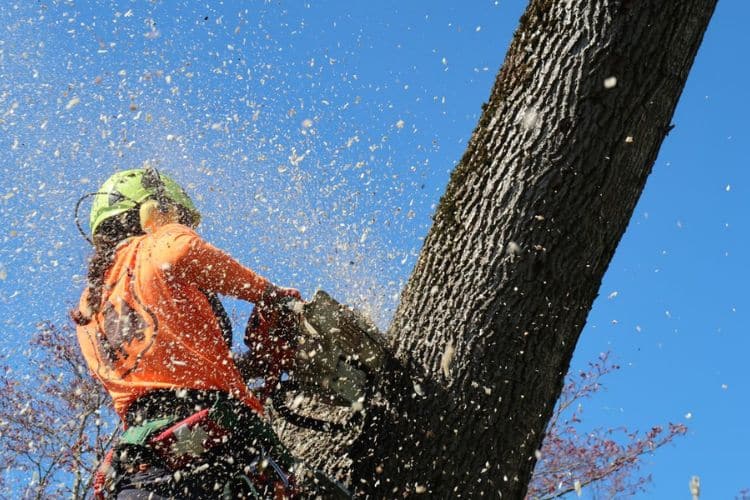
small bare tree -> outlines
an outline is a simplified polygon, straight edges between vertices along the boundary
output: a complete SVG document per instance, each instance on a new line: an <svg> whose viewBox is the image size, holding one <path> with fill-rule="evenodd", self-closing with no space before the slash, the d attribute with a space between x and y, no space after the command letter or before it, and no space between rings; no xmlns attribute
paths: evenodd
<svg viewBox="0 0 750 500"><path fill-rule="evenodd" d="M3 452L0 462L7 472L3 489L16 495L22 493L25 498L47 498L67 496L76 499L90 495L94 472L120 431L109 403L110 399L99 383L90 376L80 353L74 333L71 328L59 328L51 324L42 324L30 342L23 366L18 366L17 356L13 359L6 357L0 378L0 393L4 402L0 407L0 446Z"/></svg>
<svg viewBox="0 0 750 500"><path fill-rule="evenodd" d="M594 362L589 363L587 370L569 374L547 429L541 450L537 455L538 460L527 493L527 498L544 500L559 497L574 491L579 492L585 487L589 487L603 494L604 498L615 498L634 494L643 490L652 477L638 475L643 457L686 433L687 429L683 424L668 424L667 429L656 425L646 432L630 432L625 428L592 429L582 432L583 403L602 389L601 378L620 368L610 360L609 353L604 353Z"/></svg>

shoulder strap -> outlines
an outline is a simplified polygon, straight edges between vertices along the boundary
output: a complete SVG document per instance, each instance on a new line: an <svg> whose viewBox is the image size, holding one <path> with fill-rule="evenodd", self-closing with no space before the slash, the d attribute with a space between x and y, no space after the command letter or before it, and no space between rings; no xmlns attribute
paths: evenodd
<svg viewBox="0 0 750 500"><path fill-rule="evenodd" d="M233 334L231 321L217 294L213 292L202 291L206 297L218 322L221 332L228 347L231 349Z"/></svg>

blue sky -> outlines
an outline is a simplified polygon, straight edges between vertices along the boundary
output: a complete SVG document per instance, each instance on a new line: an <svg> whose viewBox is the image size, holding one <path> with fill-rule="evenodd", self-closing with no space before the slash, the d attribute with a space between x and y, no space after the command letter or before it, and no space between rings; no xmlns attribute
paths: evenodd
<svg viewBox="0 0 750 500"><path fill-rule="evenodd" d="M149 158L188 187L204 214L203 235L275 281L300 287L306 296L320 286L370 312L382 326L387 325L450 172L464 150L526 1L381 2L379 8L357 2L216 2L210 7L192 2L8 2L0 6L0 148L5 154L0 176L0 210L5 227L0 235L0 350L19 354L40 319L63 323L82 286L87 244L76 233L73 210L76 200L118 169L136 167ZM671 421L689 425L689 435L647 460L654 480L645 498L687 498L690 475L701 475L705 498L731 498L750 483L750 436L744 423L750 387L745 366L749 301L745 288L750 180L746 151L750 144L747 53L750 35L742 23L750 14L750 3L724 0L717 9L673 121L677 125L666 140L628 230L611 265L574 357L573 369L583 367L600 352L610 351L623 368L605 380L607 390L586 404L584 418L593 426L642 428ZM229 307L242 324L248 308L232 301Z"/></svg>

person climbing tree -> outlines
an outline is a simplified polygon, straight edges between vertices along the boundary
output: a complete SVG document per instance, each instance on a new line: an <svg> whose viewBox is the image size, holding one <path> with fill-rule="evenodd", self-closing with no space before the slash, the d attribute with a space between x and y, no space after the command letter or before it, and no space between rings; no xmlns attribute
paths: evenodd
<svg viewBox="0 0 750 500"><path fill-rule="evenodd" d="M294 461L263 417L263 401L250 391L231 354L231 329L216 294L228 295L258 304L272 304L291 298L301 300L299 290L277 286L202 239L194 230L202 218L191 199L177 183L150 166L114 173L95 194L89 219L94 251L89 263L88 282L77 308L72 313L81 350L90 370L112 397L116 413L121 417L125 431L96 480L99 498L235 498L282 497L294 494Z"/></svg>

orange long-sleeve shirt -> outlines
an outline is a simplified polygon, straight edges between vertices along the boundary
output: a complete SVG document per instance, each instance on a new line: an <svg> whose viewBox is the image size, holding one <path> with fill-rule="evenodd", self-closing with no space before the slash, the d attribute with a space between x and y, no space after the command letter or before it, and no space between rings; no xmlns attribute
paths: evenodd
<svg viewBox="0 0 750 500"><path fill-rule="evenodd" d="M233 360L216 318L204 292L215 292L254 302L260 299L269 282L202 239L188 227L177 224L168 224L149 234L128 239L118 247L113 265L106 273L101 308L90 323L77 328L77 336L88 366L113 398L115 410L123 419L130 404L143 394L156 389L190 389L226 391L262 414L263 406L247 387ZM87 292L81 298L81 308L86 302Z"/></svg>

